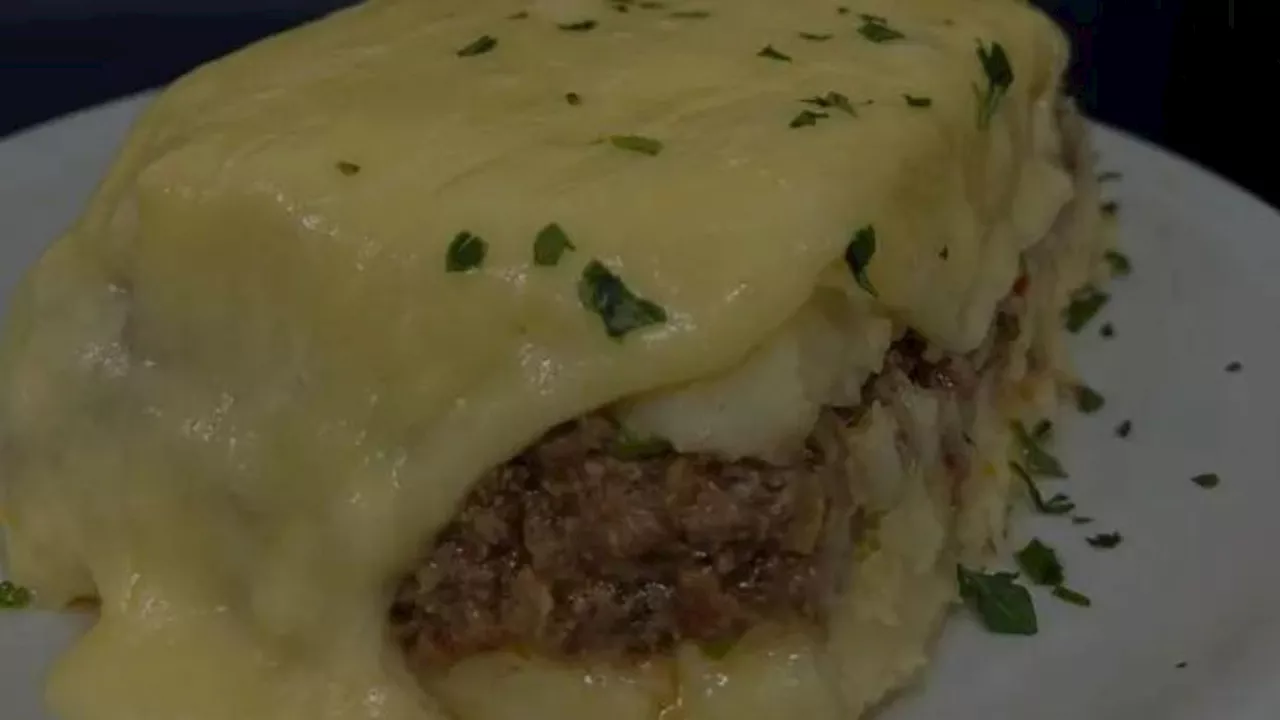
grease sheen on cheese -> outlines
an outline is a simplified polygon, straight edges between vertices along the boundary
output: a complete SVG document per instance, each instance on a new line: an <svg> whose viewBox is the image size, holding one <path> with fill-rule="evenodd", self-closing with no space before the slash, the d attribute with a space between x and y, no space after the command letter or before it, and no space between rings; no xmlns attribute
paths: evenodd
<svg viewBox="0 0 1280 720"><path fill-rule="evenodd" d="M611 10L608 3L376 0L202 68L162 95L141 121L81 222L42 259L15 301L2 360L3 505L12 573L50 605L98 594L102 618L53 673L49 701L62 720L435 720L443 711L406 676L382 632L392 582L449 515L475 478L559 421L626 397L681 394L689 383L727 374L795 317L840 263L853 230L874 223L879 243L868 272L879 298L857 300L869 323L892 317L954 352L976 347L1017 272L1019 252L1041 236L1069 194L1051 121L1067 47L1047 19L1011 0L928 0L863 2L846 18L824 0L707 0L670 6L707 11L705 19ZM574 283L594 257L667 312L668 321L613 340L580 304ZM983 82L976 39L1005 47L1017 78L988 128L978 127L973 84ZM533 267L530 244L549 222L561 225L578 248L554 267ZM464 273L444 273L447 245L465 229L488 242L483 265ZM805 128L788 127L806 98L838 91L859 105ZM885 16L905 38L879 44L858 36L859 12ZM661 141L658 155L622 151L601 139L634 135ZM483 53L457 53L486 34L498 41ZM781 63L755 56L770 43L793 59ZM808 649L796 654L795 677L812 674ZM906 107L903 92L932 98L928 109ZM797 31L833 33L822 43L795 40ZM591 30L568 32L558 26L592 19ZM861 293L842 275L841 292ZM590 100L571 107L566 91Z"/></svg>

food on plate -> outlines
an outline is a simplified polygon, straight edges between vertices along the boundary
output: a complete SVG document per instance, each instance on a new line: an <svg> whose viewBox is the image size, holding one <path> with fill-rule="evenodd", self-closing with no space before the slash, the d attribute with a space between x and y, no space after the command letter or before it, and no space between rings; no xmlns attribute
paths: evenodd
<svg viewBox="0 0 1280 720"><path fill-rule="evenodd" d="M220 60L177 82L146 111L80 222L49 250L25 281L9 316L0 369L0 493L10 575L47 608L96 598L97 622L52 672L48 701L62 720L402 720L597 717L856 717L915 676L962 583L972 598L1009 579L974 572L1000 538L1022 474L1062 472L1031 428L1056 410L1060 387L1074 387L1063 352L1064 312L1105 269L1097 185L1084 123L1059 86L1069 48L1048 18L1013 0L578 2L376 0Z"/></svg>

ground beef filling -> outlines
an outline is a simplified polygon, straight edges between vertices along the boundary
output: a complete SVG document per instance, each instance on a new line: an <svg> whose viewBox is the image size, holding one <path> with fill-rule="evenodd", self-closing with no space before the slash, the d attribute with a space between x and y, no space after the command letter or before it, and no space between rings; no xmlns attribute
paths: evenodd
<svg viewBox="0 0 1280 720"><path fill-rule="evenodd" d="M793 462L780 466L749 459L732 462L633 442L606 416L596 413L556 429L516 458L490 472L476 486L414 574L403 581L391 611L392 628L414 667L438 667L485 650L518 648L546 656L645 656L669 650L679 641L693 641L709 648L726 646L763 620L800 620L822 624L825 601L843 582L851 549L864 523L850 500L842 447L834 434L861 414L859 407L825 411L805 449ZM965 395L972 393L985 363L952 357L929 359L925 342L910 333L893 345L883 373L868 382L865 399L898 393L904 383ZM960 477L966 464L959 458L947 464ZM998 327L999 346L1017 336Z"/></svg>

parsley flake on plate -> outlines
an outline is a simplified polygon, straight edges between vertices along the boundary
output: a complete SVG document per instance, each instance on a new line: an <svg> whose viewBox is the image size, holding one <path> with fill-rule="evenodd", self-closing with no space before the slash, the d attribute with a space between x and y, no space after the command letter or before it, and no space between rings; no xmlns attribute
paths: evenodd
<svg viewBox="0 0 1280 720"><path fill-rule="evenodd" d="M916 96L904 93L903 98L908 106L918 108L926 108L932 106L932 99L928 97Z"/></svg>
<svg viewBox="0 0 1280 720"><path fill-rule="evenodd" d="M1091 546L1098 549L1112 549L1120 545L1123 540L1123 536L1118 532L1110 532L1108 533L1100 533L1086 538L1086 542Z"/></svg>
<svg viewBox="0 0 1280 720"><path fill-rule="evenodd" d="M1191 481L1198 486L1205 489L1212 489L1218 487L1221 481L1220 476L1215 473L1204 473L1192 477Z"/></svg>
<svg viewBox="0 0 1280 720"><path fill-rule="evenodd" d="M957 565L957 577L960 595L964 602L978 617L987 630L1000 634L1033 635L1038 632L1038 624L1033 601L1027 588L1017 583L1015 574L1006 572L988 573L969 569Z"/></svg>
<svg viewBox="0 0 1280 720"><path fill-rule="evenodd" d="M1100 410L1105 404L1105 398L1095 390L1086 385L1081 384L1074 388L1075 403L1077 408L1081 413L1088 414L1093 414Z"/></svg>
<svg viewBox="0 0 1280 720"><path fill-rule="evenodd" d="M1059 460L1053 455L1043 448L1041 442L1043 438L1034 436L1028 432L1022 423L1014 423L1013 429L1018 448L1018 454L1022 461L1022 467L1032 476L1059 478L1066 478L1067 474Z"/></svg>
<svg viewBox="0 0 1280 720"><path fill-rule="evenodd" d="M1037 538L1035 538L1015 554L1015 559L1019 567L1030 580L1037 585L1054 586L1061 585L1065 580L1065 571L1054 549Z"/></svg>
<svg viewBox="0 0 1280 720"><path fill-rule="evenodd" d="M1063 585L1059 585L1053 588L1052 593L1053 596L1068 603L1082 607L1091 607L1092 603L1091 599L1087 596Z"/></svg>
<svg viewBox="0 0 1280 720"><path fill-rule="evenodd" d="M1062 493L1056 493L1048 499L1044 498L1036 483L1026 470L1016 463L1010 463L1010 468L1023 483L1026 488L1036 510L1042 514L1056 516L1064 515L1073 511L1076 507L1069 497Z"/></svg>
<svg viewBox="0 0 1280 720"><path fill-rule="evenodd" d="M558 24L559 29L570 32L586 32L595 29L598 25L597 21L593 20L584 20L577 22Z"/></svg>

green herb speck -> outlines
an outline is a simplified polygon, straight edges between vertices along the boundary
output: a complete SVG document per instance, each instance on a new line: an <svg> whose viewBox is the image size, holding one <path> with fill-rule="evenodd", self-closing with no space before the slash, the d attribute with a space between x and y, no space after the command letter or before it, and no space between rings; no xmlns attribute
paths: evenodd
<svg viewBox="0 0 1280 720"><path fill-rule="evenodd" d="M1087 596L1083 594L1064 586L1060 585L1052 589L1052 595L1056 598L1068 603L1082 607L1091 607L1092 603L1091 599Z"/></svg>
<svg viewBox="0 0 1280 720"><path fill-rule="evenodd" d="M1033 600L1028 590L1016 582L1016 574L1005 572L988 573L968 569L957 565L957 578L960 596L968 607L976 614L986 629L999 634L1033 635L1039 631Z"/></svg>
<svg viewBox="0 0 1280 720"><path fill-rule="evenodd" d="M0 584L0 609L9 610L23 609L29 606L33 598L31 591L26 588L17 585L9 581L2 581Z"/></svg>
<svg viewBox="0 0 1280 720"><path fill-rule="evenodd" d="M1114 200L1105 202L1100 206L1100 210L1103 215L1107 217L1113 217L1117 215L1119 210L1119 202Z"/></svg>
<svg viewBox="0 0 1280 720"><path fill-rule="evenodd" d="M834 34L799 32L798 36L803 39L815 42L824 42L833 38Z"/></svg>
<svg viewBox="0 0 1280 720"><path fill-rule="evenodd" d="M977 101L977 120L979 128L987 128L1012 84L1014 80L1014 74L1005 50L1000 43L994 42L989 46L979 40L977 52L986 81L985 88L975 83L972 87Z"/></svg>
<svg viewBox="0 0 1280 720"><path fill-rule="evenodd" d="M858 29L859 34L871 42L882 43L905 38L904 34L889 26L884 18L870 15L862 15L863 24Z"/></svg>
<svg viewBox="0 0 1280 720"><path fill-rule="evenodd" d="M1192 477L1191 481L1201 488L1208 489L1212 489L1218 487L1221 481L1220 476L1215 473L1204 473Z"/></svg>
<svg viewBox="0 0 1280 720"><path fill-rule="evenodd" d="M598 25L597 21L593 20L585 20L576 22L561 24L558 25L559 29L570 32L585 32L595 29Z"/></svg>
<svg viewBox="0 0 1280 720"><path fill-rule="evenodd" d="M463 231L458 233L448 247L446 254L446 272L467 272L481 266L487 253L487 243L482 238L467 231Z"/></svg>
<svg viewBox="0 0 1280 720"><path fill-rule="evenodd" d="M575 92L570 92L565 94L565 99L568 104L572 106L579 106L582 102L581 96Z"/></svg>
<svg viewBox="0 0 1280 720"><path fill-rule="evenodd" d="M928 97L916 96L909 94L903 94L906 104L911 107L922 108L926 108L932 106L932 99Z"/></svg>
<svg viewBox="0 0 1280 720"><path fill-rule="evenodd" d="M1118 251L1112 250L1107 250L1104 257L1110 268L1113 277L1127 277L1132 274L1132 263L1128 256Z"/></svg>
<svg viewBox="0 0 1280 720"><path fill-rule="evenodd" d="M1115 428L1115 433L1119 438L1124 439L1128 438L1131 434L1132 430L1132 422L1129 420L1124 420Z"/></svg>
<svg viewBox="0 0 1280 720"><path fill-rule="evenodd" d="M1243 367L1242 363L1238 361L1232 361L1225 366L1225 372L1234 374L1242 371Z"/></svg>
<svg viewBox="0 0 1280 720"><path fill-rule="evenodd" d="M630 151L650 156L657 156L663 149L663 143L655 139L643 136L633 135L614 135L609 138L610 143L616 148Z"/></svg>
<svg viewBox="0 0 1280 720"><path fill-rule="evenodd" d="M845 250L844 257L846 263L853 275L858 286L874 297L878 297L878 293L870 281L868 274L869 265L876 251L877 239L875 230L873 225L868 225L855 231Z"/></svg>
<svg viewBox="0 0 1280 720"><path fill-rule="evenodd" d="M565 253L576 249L561 226L553 222L544 227L535 237L533 254L535 266L549 267L557 265Z"/></svg>
<svg viewBox="0 0 1280 720"><path fill-rule="evenodd" d="M1066 515L1074 510L1076 506L1066 494L1058 493L1046 500L1041 493L1036 483L1025 469L1017 463L1009 463L1010 468L1022 482L1027 490L1033 505L1037 511L1042 514L1054 516Z"/></svg>
<svg viewBox="0 0 1280 720"><path fill-rule="evenodd" d="M848 97L838 92L831 91L823 95L802 99L801 102L809 104L825 109L834 108L853 116L857 117L857 111Z"/></svg>
<svg viewBox="0 0 1280 720"><path fill-rule="evenodd" d="M815 125L819 119L824 119L829 117L828 113L811 111L806 109L797 114L789 123L789 128L798 128Z"/></svg>
<svg viewBox="0 0 1280 720"><path fill-rule="evenodd" d="M1077 333L1086 326L1109 301L1111 296L1090 285L1082 288L1074 293L1070 302L1064 313L1065 328L1072 333Z"/></svg>
<svg viewBox="0 0 1280 720"><path fill-rule="evenodd" d="M1118 532L1111 532L1109 533L1100 533L1086 538L1086 542L1091 546L1098 549L1112 549L1118 546L1123 540L1122 535Z"/></svg>
<svg viewBox="0 0 1280 720"><path fill-rule="evenodd" d="M489 35L483 35L456 52L457 57L468 57L480 55L490 52L497 46L499 40Z"/></svg>
<svg viewBox="0 0 1280 720"><path fill-rule="evenodd" d="M1076 408L1082 413L1087 414L1093 414L1103 407L1105 403L1105 398L1098 392L1086 385L1077 385L1074 390Z"/></svg>
<svg viewBox="0 0 1280 720"><path fill-rule="evenodd" d="M357 174L362 170L361 166L355 163L347 161L340 161L336 163L337 170L342 174L346 176L353 176Z"/></svg>
<svg viewBox="0 0 1280 720"><path fill-rule="evenodd" d="M1032 582L1039 585L1055 586L1065 582L1065 574L1064 569L1054 549L1037 538L1032 540L1015 554L1015 559L1019 567Z"/></svg>
<svg viewBox="0 0 1280 720"><path fill-rule="evenodd" d="M1014 423L1013 427L1015 438L1024 469L1032 476L1037 476L1055 478L1066 478L1067 474L1057 458L1044 449L1040 440L1028 433L1023 423Z"/></svg>
<svg viewBox="0 0 1280 720"><path fill-rule="evenodd" d="M670 17L678 19L705 19L711 16L710 12L703 10L690 10L688 11L677 11L670 13Z"/></svg>
<svg viewBox="0 0 1280 720"><path fill-rule="evenodd" d="M757 53L757 57L762 57L779 61L788 62L792 61L791 57L777 50L771 45L767 45Z"/></svg>
<svg viewBox="0 0 1280 720"><path fill-rule="evenodd" d="M592 260L584 269L578 285L579 300L585 308L599 316L609 338L620 339L629 333L649 326L667 322L667 313L662 307L633 293L618 276L610 271L600 261Z"/></svg>

